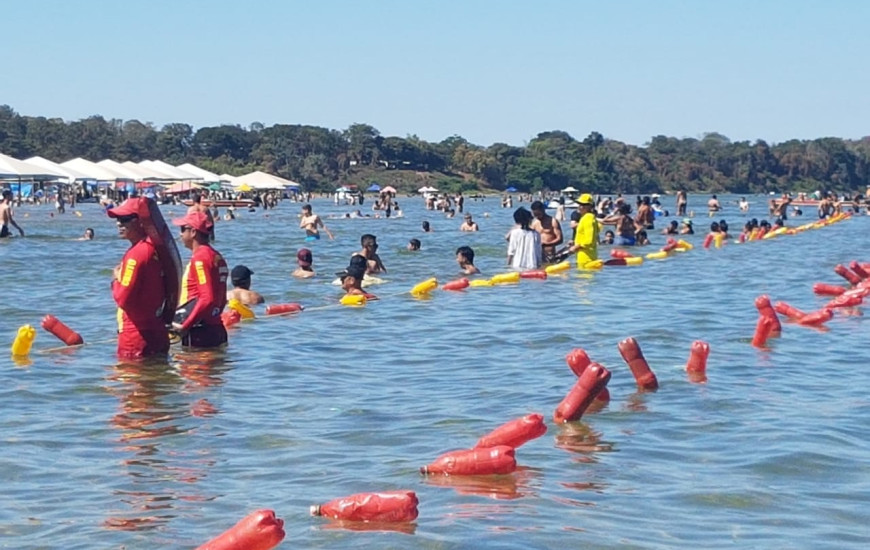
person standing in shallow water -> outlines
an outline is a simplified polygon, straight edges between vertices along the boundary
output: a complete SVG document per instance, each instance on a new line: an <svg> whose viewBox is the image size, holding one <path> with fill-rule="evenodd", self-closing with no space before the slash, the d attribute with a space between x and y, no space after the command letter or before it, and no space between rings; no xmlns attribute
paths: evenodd
<svg viewBox="0 0 870 550"><path fill-rule="evenodd" d="M306 241L313 241L321 239L318 228L322 228L327 234L330 240L334 240L334 237L325 225L320 217L312 212L312 208L310 204L307 204L302 207L302 216L299 227L306 231Z"/></svg>
<svg viewBox="0 0 870 550"><path fill-rule="evenodd" d="M5 189L2 194L2 201L0 201L0 238L5 238L11 235L9 228L10 225L18 229L20 236L24 237L24 231L13 219L12 203L14 195L11 190Z"/></svg>

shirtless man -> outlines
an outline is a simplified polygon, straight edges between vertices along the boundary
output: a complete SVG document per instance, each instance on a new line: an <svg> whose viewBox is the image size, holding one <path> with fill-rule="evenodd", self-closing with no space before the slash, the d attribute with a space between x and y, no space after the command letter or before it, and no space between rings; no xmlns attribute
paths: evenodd
<svg viewBox="0 0 870 550"><path fill-rule="evenodd" d="M712 195L707 204L708 206L709 215L712 216L717 212L721 210L721 206L716 195Z"/></svg>
<svg viewBox="0 0 870 550"><path fill-rule="evenodd" d="M464 275L472 275L480 273L479 269L474 265L474 253L473 249L467 246L461 246L456 251L456 260Z"/></svg>
<svg viewBox="0 0 870 550"><path fill-rule="evenodd" d="M473 221L471 213L466 213L464 217L464 222L460 226L460 231L469 232L474 232L479 230L478 224Z"/></svg>
<svg viewBox="0 0 870 550"><path fill-rule="evenodd" d="M236 299L246 306L254 305L264 303L264 297L257 292L250 290L251 282L251 276L255 273L243 265L238 265L231 270L231 280L234 288L227 292L227 300Z"/></svg>
<svg viewBox="0 0 870 550"><path fill-rule="evenodd" d="M188 209L187 213L201 212L205 214L210 223L209 236L209 241L215 241L214 217L210 209L201 203L202 197L201 193L195 191L191 196L193 203Z"/></svg>
<svg viewBox="0 0 870 550"><path fill-rule="evenodd" d="M563 236L560 223L551 216L546 214L544 204L540 201L534 201L530 206L532 215L534 219L529 227L540 234L541 238L542 257L545 263L555 263L556 253L557 247L563 243Z"/></svg>
<svg viewBox="0 0 870 550"><path fill-rule="evenodd" d="M297 253L297 262L298 266L296 270L293 271L292 276L297 278L301 278L305 279L314 277L316 274L313 268L313 256L311 250L302 247Z"/></svg>
<svg viewBox="0 0 870 550"><path fill-rule="evenodd" d="M642 198L635 217L635 222L638 227L638 230L643 229L650 230L654 229L654 223L655 215L651 205L651 201L649 196L645 196Z"/></svg>
<svg viewBox="0 0 870 550"><path fill-rule="evenodd" d="M353 254L353 256L362 256L366 261L366 274L386 273L387 270L377 253L378 246L376 236L369 234L365 234L361 236L361 241L362 250Z"/></svg>
<svg viewBox="0 0 870 550"><path fill-rule="evenodd" d="M686 191L681 189L677 193L676 198L677 212L677 216L686 216L687 200L687 195Z"/></svg>
<svg viewBox="0 0 870 550"><path fill-rule="evenodd" d="M14 195L11 190L5 189L2 193L2 201L0 201L0 238L5 238L10 236L9 225L17 228L21 236L24 237L24 231L13 219L12 203Z"/></svg>
<svg viewBox="0 0 870 550"><path fill-rule="evenodd" d="M299 227L306 231L306 241L312 241L319 240L320 236L318 229L318 227L322 228L327 234L332 241L335 238L324 224L319 216L313 213L310 204L307 204L302 207L302 216Z"/></svg>

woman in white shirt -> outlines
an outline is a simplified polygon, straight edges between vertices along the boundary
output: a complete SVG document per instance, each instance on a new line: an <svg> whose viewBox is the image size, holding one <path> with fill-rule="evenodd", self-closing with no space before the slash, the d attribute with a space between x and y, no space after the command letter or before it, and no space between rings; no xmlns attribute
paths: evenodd
<svg viewBox="0 0 870 550"><path fill-rule="evenodd" d="M508 243L508 262L512 268L519 271L534 270L539 268L541 264L541 245L540 234L529 227L533 217L531 212L520 206L513 214L514 220L517 224L507 235Z"/></svg>

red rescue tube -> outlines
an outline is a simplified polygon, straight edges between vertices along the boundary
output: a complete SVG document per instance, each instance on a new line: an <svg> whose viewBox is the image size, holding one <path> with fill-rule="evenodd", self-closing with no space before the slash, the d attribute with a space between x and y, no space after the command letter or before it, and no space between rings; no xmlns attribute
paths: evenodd
<svg viewBox="0 0 870 550"><path fill-rule="evenodd" d="M626 266L627 262L625 258L613 258L605 261L604 264L606 266Z"/></svg>
<svg viewBox="0 0 870 550"><path fill-rule="evenodd" d="M862 279L856 274L852 272L847 268L841 264L837 264L834 268L835 273L846 279L850 284L856 285L860 283Z"/></svg>
<svg viewBox="0 0 870 550"><path fill-rule="evenodd" d="M837 296L842 294L847 290L844 288L839 286L822 283L815 283L813 286L813 292L818 295L822 295Z"/></svg>
<svg viewBox="0 0 870 550"><path fill-rule="evenodd" d="M793 320L797 320L805 316L807 312L804 312L794 307L787 303L781 301L777 301L773 306L774 310L778 313L784 315L789 318Z"/></svg>
<svg viewBox="0 0 870 550"><path fill-rule="evenodd" d="M809 313L800 319L798 320L798 324L805 326L821 326L833 317L833 310L829 309L823 309Z"/></svg>
<svg viewBox="0 0 870 550"><path fill-rule="evenodd" d="M227 309L221 314L221 318L223 326L227 328L239 323L241 320L241 315L238 311L231 309Z"/></svg>
<svg viewBox="0 0 870 550"><path fill-rule="evenodd" d="M482 475L507 474L516 470L515 449L506 445L486 448L478 448L467 450L452 451L441 455L434 462L421 468L421 474L468 475Z"/></svg>
<svg viewBox="0 0 870 550"><path fill-rule="evenodd" d="M520 277L523 279L539 279L546 280L548 275L545 270L529 270L520 273Z"/></svg>
<svg viewBox="0 0 870 550"><path fill-rule="evenodd" d="M622 249L615 248L610 250L610 254L612 258L621 259L629 258L634 257L631 253L627 251Z"/></svg>
<svg viewBox="0 0 870 550"><path fill-rule="evenodd" d="M764 348L767 340L770 336L773 329L773 324L770 318L761 315L758 320L752 342L753 347Z"/></svg>
<svg viewBox="0 0 870 550"><path fill-rule="evenodd" d="M183 266L176 243L177 236L165 222L158 204L152 199L145 197L135 197L127 200L133 201L141 224L145 232L154 244L163 273L163 282L165 294L165 300L162 315L163 322L168 325L172 322L176 311L181 290L181 281Z"/></svg>
<svg viewBox="0 0 870 550"><path fill-rule="evenodd" d="M611 373L604 367L596 363L592 363L583 373L569 392L556 408L553 418L557 423L562 423L579 420L598 395L605 387L611 377Z"/></svg>
<svg viewBox="0 0 870 550"><path fill-rule="evenodd" d="M410 522L417 518L419 501L414 491L389 491L378 493L360 493L332 500L324 504L311 506L310 510L311 516L321 516L337 520L375 522Z"/></svg>
<svg viewBox="0 0 870 550"><path fill-rule="evenodd" d="M630 337L622 341L618 344L618 348L623 358L631 370L637 382L638 387L644 390L654 390L658 388L658 383L655 375L651 370L646 360L643 355L640 347L636 340Z"/></svg>
<svg viewBox="0 0 870 550"><path fill-rule="evenodd" d="M705 374L706 372L707 361L710 351L709 344L703 341L697 340L692 343L690 350L690 355L686 365L686 371L691 374Z"/></svg>
<svg viewBox="0 0 870 550"><path fill-rule="evenodd" d="M528 441L539 437L545 434L547 429L541 414L533 413L510 421L502 425L479 439L474 448L496 447L501 445L518 448Z"/></svg>
<svg viewBox="0 0 870 550"><path fill-rule="evenodd" d="M836 297L827 303L824 308L828 309L839 308L854 307L863 304L863 296L859 294L854 294L844 293L844 294Z"/></svg>
<svg viewBox="0 0 870 550"><path fill-rule="evenodd" d="M755 305L761 315L769 318L772 323L772 333L781 333L782 328L776 312L772 306L768 295L761 295L755 299Z"/></svg>
<svg viewBox="0 0 870 550"><path fill-rule="evenodd" d="M68 346L83 345L83 339L80 335L51 314L47 314L41 321L41 326L47 331L51 333L66 344Z"/></svg>
<svg viewBox="0 0 870 550"><path fill-rule="evenodd" d="M471 284L467 278L461 278L456 280L446 283L442 286L442 290L455 291L462 290L468 287Z"/></svg>
<svg viewBox="0 0 870 550"><path fill-rule="evenodd" d="M581 348L576 348L567 353L565 360L569 367L576 376L581 376L583 372L592 362L587 353Z"/></svg>
<svg viewBox="0 0 870 550"><path fill-rule="evenodd" d="M661 248L661 251L668 252L673 250L677 248L679 244L678 241L670 237L669 237L666 242L665 246Z"/></svg>
<svg viewBox="0 0 870 550"><path fill-rule="evenodd" d="M287 304L271 304L266 307L265 311L266 315L273 315L289 313L297 313L303 311L304 307L297 303L289 303Z"/></svg>
<svg viewBox="0 0 870 550"><path fill-rule="evenodd" d="M866 279L870 278L870 273L867 272L861 264L856 261L852 261L849 266L852 271L862 280L866 280Z"/></svg>
<svg viewBox="0 0 870 550"><path fill-rule="evenodd" d="M713 233L709 233L705 238L703 242L703 248L707 249L710 248L710 247L713 242L715 236Z"/></svg>
<svg viewBox="0 0 870 550"><path fill-rule="evenodd" d="M251 513L240 521L233 527L210 541L200 546L195 550L269 550L275 547L284 539L283 520L276 517L274 511L264 509Z"/></svg>

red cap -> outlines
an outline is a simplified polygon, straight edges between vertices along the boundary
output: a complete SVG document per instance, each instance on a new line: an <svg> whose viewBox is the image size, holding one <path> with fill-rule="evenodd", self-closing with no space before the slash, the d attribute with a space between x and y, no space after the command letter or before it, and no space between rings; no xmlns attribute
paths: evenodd
<svg viewBox="0 0 870 550"><path fill-rule="evenodd" d="M297 261L300 266L305 267L310 267L313 261L312 254L310 250L306 248L301 248L297 253Z"/></svg>
<svg viewBox="0 0 870 550"><path fill-rule="evenodd" d="M202 212L195 211L187 214L183 217L174 219L172 223L177 226L188 226L200 233L207 234L213 225L206 214Z"/></svg>
<svg viewBox="0 0 870 550"><path fill-rule="evenodd" d="M130 216L134 215L138 216L140 203L141 198L137 197L133 197L128 199L120 205L114 208L107 210L108 217L114 218Z"/></svg>

